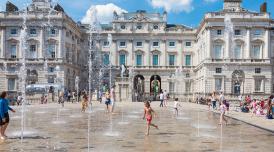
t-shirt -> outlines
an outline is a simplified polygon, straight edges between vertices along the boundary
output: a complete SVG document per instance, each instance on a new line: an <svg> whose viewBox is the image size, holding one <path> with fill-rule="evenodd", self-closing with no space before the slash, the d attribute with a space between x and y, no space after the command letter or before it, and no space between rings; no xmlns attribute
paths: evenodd
<svg viewBox="0 0 274 152"><path fill-rule="evenodd" d="M168 93L166 92L163 93L164 99L168 99L167 98Z"/></svg>
<svg viewBox="0 0 274 152"><path fill-rule="evenodd" d="M177 102L179 101L174 101L174 108L178 108L179 103Z"/></svg>
<svg viewBox="0 0 274 152"><path fill-rule="evenodd" d="M160 100L163 100L164 98L164 94L162 92L160 95Z"/></svg>

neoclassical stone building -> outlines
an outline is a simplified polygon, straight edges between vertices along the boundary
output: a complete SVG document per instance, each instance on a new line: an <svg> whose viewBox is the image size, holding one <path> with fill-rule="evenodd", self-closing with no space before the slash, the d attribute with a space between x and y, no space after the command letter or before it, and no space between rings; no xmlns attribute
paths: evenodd
<svg viewBox="0 0 274 152"><path fill-rule="evenodd" d="M76 23L66 14L61 6L57 5L53 8L50 3L50 1L33 0L32 4L25 10L20 10L14 5L9 2L7 3L5 12L0 12L0 85L0 90L7 90L10 92L20 92L20 80L22 73L20 73L20 68L22 65L22 47L24 40L21 39L21 35L23 24L23 18L26 19L27 28L26 51L25 55L26 59L27 84L53 84L58 85L62 88L70 89L71 90L75 89L75 78L80 75L81 68L85 63L86 56L83 49L81 49L81 44L83 43L82 36L82 32L78 24Z"/></svg>
<svg viewBox="0 0 274 152"><path fill-rule="evenodd" d="M274 61L274 22L266 8L266 4L262 5L260 12L252 12L241 7L242 0L224 0L223 10L206 13L199 26L195 28L167 23L167 13L150 13L140 10L130 13L123 13L119 16L115 11L113 21L109 24L101 26L101 32L90 35L89 25L75 23L58 4L53 9L48 1L42 0L34 0L28 8L27 23L28 29L27 50L28 83L49 83L62 84L65 89L75 89L75 77L80 75L80 86L87 88L88 71L87 73L88 54L91 49L100 59L94 67L99 69L99 86L108 85L111 77L112 84L116 84L116 90L121 100L134 99L134 100L153 95L161 89L169 91L172 96L191 99L197 95L205 96L214 91L223 91L227 96L234 97L241 95L265 96L272 93L274 89ZM0 12L0 83L0 90L17 91L20 78L18 72L21 65L20 59L22 55L20 48L20 32L23 20L22 13L14 5L9 5L6 12ZM127 69L124 73L120 74L120 66L124 64Z"/></svg>
<svg viewBox="0 0 274 152"><path fill-rule="evenodd" d="M198 28L190 28L186 26L169 24L167 22L167 13L148 13L145 11L139 11L132 13L124 13L118 16L114 11L114 17L111 25L103 25L102 38L100 41L100 48L104 54L105 63L108 64L110 59L111 64L118 66L123 64L127 66L132 76L127 79L116 78L117 90L120 94L121 99L124 99L137 97L141 90L141 95L152 95L154 90L153 81L157 80L159 89L167 90L174 96L191 98L197 95L208 95L214 91L223 92L228 96L233 97L240 95L250 94L254 96L265 96L271 94L273 90L273 76L274 38L274 33L273 22L266 10L266 4L261 5L261 12L251 12L241 7L241 0L224 0L223 10L215 12L206 13ZM112 34L113 39L111 43L107 40L107 34Z"/></svg>

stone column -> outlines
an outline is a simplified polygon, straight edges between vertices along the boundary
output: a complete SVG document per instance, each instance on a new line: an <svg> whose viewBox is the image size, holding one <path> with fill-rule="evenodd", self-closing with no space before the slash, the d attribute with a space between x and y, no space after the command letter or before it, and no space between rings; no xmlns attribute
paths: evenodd
<svg viewBox="0 0 274 152"><path fill-rule="evenodd" d="M5 50L6 52L5 43L6 45L5 41L6 37L5 33L5 29L3 27L1 31L1 37L2 35L1 40L1 48L0 48L1 50L0 54L0 58L5 58Z"/></svg>
<svg viewBox="0 0 274 152"><path fill-rule="evenodd" d="M152 66L151 60L152 56L151 49L151 43L152 41L147 40L149 41L148 44L149 42L148 46L149 45L148 49L149 47L148 51L147 60L148 63L148 66Z"/></svg>
<svg viewBox="0 0 274 152"><path fill-rule="evenodd" d="M246 56L244 58L250 59L251 57L250 53L251 54L250 38L250 28L247 29L246 42Z"/></svg>
<svg viewBox="0 0 274 152"><path fill-rule="evenodd" d="M149 66L150 65L149 61L150 51L150 43L149 45L150 41L149 40L145 40L144 43L144 57L143 58L144 62L143 60L144 66Z"/></svg>
<svg viewBox="0 0 274 152"><path fill-rule="evenodd" d="M207 43L206 54L206 59L210 59L212 57L211 53L212 55L211 51L211 47L212 49L211 44L211 32L209 28L207 30L207 40L206 38Z"/></svg>
<svg viewBox="0 0 274 152"><path fill-rule="evenodd" d="M183 62L182 63L183 57L183 42L184 41L180 40L178 41L178 45L180 45L178 52L178 60L177 65L180 66L184 64L182 64Z"/></svg>
<svg viewBox="0 0 274 152"><path fill-rule="evenodd" d="M126 60L127 62L126 61L126 66L130 66L134 64L132 59L133 51L134 50L128 49L128 55ZM129 42L128 43L127 48L132 48L133 46L133 40L131 39L127 41Z"/></svg>
<svg viewBox="0 0 274 152"><path fill-rule="evenodd" d="M229 59L230 57L233 58L234 58L234 56L230 56L230 50L233 51L235 51L230 49L232 49L231 45L231 41L234 41L230 39L233 37L230 35L232 33L228 32L227 32L225 37L226 39L225 44L226 45L222 46L226 48L222 48L224 52L223 51L224 57L225 59ZM233 55L235 54L233 53L232 53Z"/></svg>
<svg viewBox="0 0 274 152"><path fill-rule="evenodd" d="M263 51L263 58L265 59L269 59L270 50L271 46L269 45L271 45L270 40L270 34L268 29L266 29L265 36L265 47Z"/></svg>
<svg viewBox="0 0 274 152"><path fill-rule="evenodd" d="M43 52L46 52L45 46L44 43L45 45L44 36L44 29L45 28L41 27L40 32L40 48L38 54L38 58L43 58L43 54L46 54Z"/></svg>
<svg viewBox="0 0 274 152"><path fill-rule="evenodd" d="M57 58L62 58L63 54L64 54L63 51L63 31L62 27L60 27L59 32L59 44L57 52Z"/></svg>
<svg viewBox="0 0 274 152"><path fill-rule="evenodd" d="M117 60L119 56L119 53L117 56L118 48L117 42L118 44L117 40L113 40L113 43L111 47L109 48L111 48L110 53L110 63L113 65L118 65L117 62L118 64Z"/></svg>
<svg viewBox="0 0 274 152"><path fill-rule="evenodd" d="M159 43L160 48L159 46L160 51L159 49L160 53L161 52L159 60L160 64L158 65L163 66L167 66L167 62L168 64L167 60L168 56L167 51L166 40L159 40L160 45ZM161 49L161 44L164 43L164 49Z"/></svg>

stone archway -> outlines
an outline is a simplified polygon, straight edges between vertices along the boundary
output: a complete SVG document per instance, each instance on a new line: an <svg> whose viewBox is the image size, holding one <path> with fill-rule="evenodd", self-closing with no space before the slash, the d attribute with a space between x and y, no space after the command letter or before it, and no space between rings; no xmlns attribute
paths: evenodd
<svg viewBox="0 0 274 152"><path fill-rule="evenodd" d="M145 84L145 79L143 75L136 75L134 78L133 84L134 90L134 97L135 97L133 101L135 101L142 102L144 98L145 90L145 86L144 88Z"/></svg>
<svg viewBox="0 0 274 152"><path fill-rule="evenodd" d="M234 72L233 70L232 77L232 89L231 87L232 91L232 94L237 95L237 96L244 93L244 85L245 75L243 71L241 70L235 70Z"/></svg>
<svg viewBox="0 0 274 152"><path fill-rule="evenodd" d="M158 75L153 75L152 77L151 75L150 82L150 96L151 94L154 98L154 101L159 93L160 93L161 89L161 77Z"/></svg>

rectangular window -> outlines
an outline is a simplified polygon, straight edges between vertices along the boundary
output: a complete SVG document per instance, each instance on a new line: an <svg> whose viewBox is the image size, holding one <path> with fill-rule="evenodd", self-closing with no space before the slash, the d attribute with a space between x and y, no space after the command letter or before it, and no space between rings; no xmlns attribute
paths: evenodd
<svg viewBox="0 0 274 152"><path fill-rule="evenodd" d="M143 43L142 45L142 42L136 42L136 46L138 47L142 47Z"/></svg>
<svg viewBox="0 0 274 152"><path fill-rule="evenodd" d="M103 61L104 65L109 65L110 61L109 60L109 54L107 53L103 55Z"/></svg>
<svg viewBox="0 0 274 152"><path fill-rule="evenodd" d="M11 29L10 32L11 35L17 35L17 29Z"/></svg>
<svg viewBox="0 0 274 152"><path fill-rule="evenodd" d="M35 52L36 50L36 45L30 45L30 50L31 52Z"/></svg>
<svg viewBox="0 0 274 152"><path fill-rule="evenodd" d="M127 42L124 41L120 42L120 47L126 47L126 43Z"/></svg>
<svg viewBox="0 0 274 152"><path fill-rule="evenodd" d="M254 35L258 36L261 35L262 35L262 30L258 29L254 31Z"/></svg>
<svg viewBox="0 0 274 152"><path fill-rule="evenodd" d="M176 42L173 41L169 42L169 47L175 47L175 43Z"/></svg>
<svg viewBox="0 0 274 152"><path fill-rule="evenodd" d="M32 29L34 28L30 29L30 34L32 35L36 35L37 33L36 29Z"/></svg>
<svg viewBox="0 0 274 152"><path fill-rule="evenodd" d="M48 47L48 57L51 58L55 58L55 44L49 44Z"/></svg>
<svg viewBox="0 0 274 152"><path fill-rule="evenodd" d="M159 62L158 61L158 55L153 55L153 66L158 66Z"/></svg>
<svg viewBox="0 0 274 152"><path fill-rule="evenodd" d="M50 31L51 36L52 35L55 35L56 33L56 31L53 27Z"/></svg>
<svg viewBox="0 0 274 152"><path fill-rule="evenodd" d="M8 67L7 70L9 72L16 72L16 67Z"/></svg>
<svg viewBox="0 0 274 152"><path fill-rule="evenodd" d="M153 47L159 47L159 42L153 42Z"/></svg>
<svg viewBox="0 0 274 152"><path fill-rule="evenodd" d="M241 45L236 45L234 49L234 55L235 59L241 59Z"/></svg>
<svg viewBox="0 0 274 152"><path fill-rule="evenodd" d="M54 77L48 77L48 83L54 83Z"/></svg>
<svg viewBox="0 0 274 152"><path fill-rule="evenodd" d="M109 41L104 41L103 44L104 48L105 47L109 46Z"/></svg>
<svg viewBox="0 0 274 152"><path fill-rule="evenodd" d="M137 54L136 57L136 65L138 66L142 66L142 55L141 54Z"/></svg>
<svg viewBox="0 0 274 152"><path fill-rule="evenodd" d="M189 41L185 43L185 46L190 47L191 47L192 43L191 45L191 41L190 43Z"/></svg>
<svg viewBox="0 0 274 152"><path fill-rule="evenodd" d="M16 58L17 53L17 49L16 45L11 45L11 58Z"/></svg>
<svg viewBox="0 0 274 152"><path fill-rule="evenodd" d="M259 74L260 72L261 74L261 68L255 68L255 73Z"/></svg>
<svg viewBox="0 0 274 152"><path fill-rule="evenodd" d="M261 49L260 45L254 45L253 48L253 57L257 59L261 58L260 57L260 47Z"/></svg>
<svg viewBox="0 0 274 152"><path fill-rule="evenodd" d="M185 81L185 92L189 93L191 90L191 82L187 81L186 83Z"/></svg>
<svg viewBox="0 0 274 152"><path fill-rule="evenodd" d="M175 65L175 55L169 55L169 65L171 66Z"/></svg>
<svg viewBox="0 0 274 152"><path fill-rule="evenodd" d="M217 59L221 59L222 57L222 45L215 45L214 48L214 52L216 60Z"/></svg>
<svg viewBox="0 0 274 152"><path fill-rule="evenodd" d="M53 67L48 67L48 71L49 73L53 73L55 68Z"/></svg>
<svg viewBox="0 0 274 152"><path fill-rule="evenodd" d="M221 91L222 89L222 78L216 78L215 81L215 90L217 91Z"/></svg>
<svg viewBox="0 0 274 152"><path fill-rule="evenodd" d="M8 81L8 90L10 91L14 91L15 89L15 78L9 78Z"/></svg>
<svg viewBox="0 0 274 152"><path fill-rule="evenodd" d="M185 66L191 66L191 55L185 55Z"/></svg>
<svg viewBox="0 0 274 152"><path fill-rule="evenodd" d="M222 30L217 30L217 35L222 35Z"/></svg>
<svg viewBox="0 0 274 152"><path fill-rule="evenodd" d="M262 91L262 87L263 83L262 85L263 80L261 79L255 79L255 90L253 91L257 92L261 92Z"/></svg>
<svg viewBox="0 0 274 152"><path fill-rule="evenodd" d="M120 54L120 65L126 65L126 55L124 54Z"/></svg>
<svg viewBox="0 0 274 152"><path fill-rule="evenodd" d="M216 73L222 73L222 68L216 68Z"/></svg>
<svg viewBox="0 0 274 152"><path fill-rule="evenodd" d="M236 30L235 29L234 34L238 36L239 35L241 35L241 30Z"/></svg>
<svg viewBox="0 0 274 152"><path fill-rule="evenodd" d="M169 93L174 93L175 87L175 83L173 82L169 82Z"/></svg>

